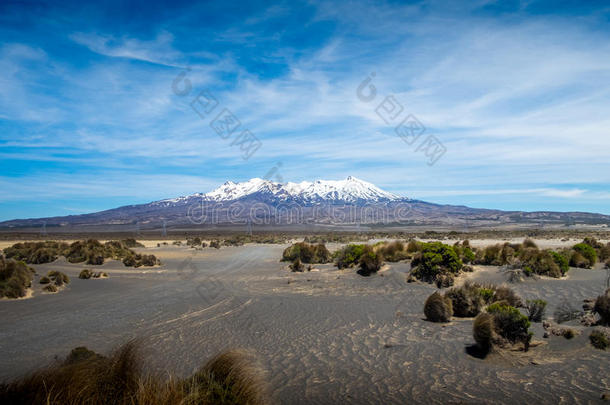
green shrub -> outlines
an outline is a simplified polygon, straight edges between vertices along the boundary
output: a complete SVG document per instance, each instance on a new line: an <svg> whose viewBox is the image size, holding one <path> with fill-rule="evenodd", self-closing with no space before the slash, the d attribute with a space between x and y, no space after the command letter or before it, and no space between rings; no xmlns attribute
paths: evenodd
<svg viewBox="0 0 610 405"><path fill-rule="evenodd" d="M574 250L582 255L587 261L587 267L590 268L594 266L597 261L597 254L595 250L591 245L584 243L580 243L573 246Z"/></svg>
<svg viewBox="0 0 610 405"><path fill-rule="evenodd" d="M311 244L304 242L300 242L292 245L284 250L282 257L282 261L293 261L298 258L302 263L328 263L331 259L331 255L327 248L322 244Z"/></svg>
<svg viewBox="0 0 610 405"><path fill-rule="evenodd" d="M524 316L517 308L500 302L497 302L490 305L486 310L494 317L494 328L497 334L508 341L512 343L520 342L524 344L526 349L529 347L529 343L531 339L531 335L528 330L531 324L527 316Z"/></svg>
<svg viewBox="0 0 610 405"><path fill-rule="evenodd" d="M2 256L0 256L0 297L16 298L25 297L27 290L31 285L35 271L22 261L17 261L10 259L6 259Z"/></svg>
<svg viewBox="0 0 610 405"><path fill-rule="evenodd" d="M610 348L610 341L604 332L597 330L593 330L590 335L589 338L592 345L596 348L602 350L606 350L609 346Z"/></svg>
<svg viewBox="0 0 610 405"><path fill-rule="evenodd" d="M39 283L42 284L49 284L51 282L49 278L45 276L44 276L40 278Z"/></svg>
<svg viewBox="0 0 610 405"><path fill-rule="evenodd" d="M411 274L418 279L429 282L435 282L439 275L449 274L454 275L458 274L461 269L463 264L452 247L438 242L433 242L429 243L425 243L421 245L421 250L411 262L412 270Z"/></svg>
<svg viewBox="0 0 610 405"><path fill-rule="evenodd" d="M526 300L526 308L528 312L528 317L530 321L535 322L541 322L544 315L547 304L546 300L538 299L531 300Z"/></svg>
<svg viewBox="0 0 610 405"><path fill-rule="evenodd" d="M563 337L569 340L575 337L576 334L574 330L572 329L566 329L563 334Z"/></svg>
<svg viewBox="0 0 610 405"><path fill-rule="evenodd" d="M444 297L437 292L436 292L428 297L424 305L424 313L429 321L436 322L448 322L453 314L452 303L450 299Z"/></svg>
<svg viewBox="0 0 610 405"><path fill-rule="evenodd" d="M358 263L360 260L360 258L364 251L364 244L351 244L346 246L337 252L335 260L337 267L340 269L351 267Z"/></svg>
<svg viewBox="0 0 610 405"><path fill-rule="evenodd" d="M483 313L478 314L473 323L473 336L475 341L479 347L485 351L488 351L492 347L494 330L494 320L493 316L485 312L481 312Z"/></svg>

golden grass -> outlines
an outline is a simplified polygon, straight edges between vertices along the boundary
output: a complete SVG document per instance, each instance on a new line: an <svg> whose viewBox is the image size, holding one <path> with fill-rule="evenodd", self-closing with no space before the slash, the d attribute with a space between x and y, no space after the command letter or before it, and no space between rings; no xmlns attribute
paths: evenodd
<svg viewBox="0 0 610 405"><path fill-rule="evenodd" d="M116 350L108 357L101 356L82 348L76 348L64 362L58 363L7 384L0 384L0 403L7 405L17 404L82 405L112 404L121 405L149 405L242 404L255 405L268 403L268 391L263 371L252 353L242 350L232 350L224 352L213 358L191 377L182 379L171 376L167 378L145 373L138 343L131 340Z"/></svg>

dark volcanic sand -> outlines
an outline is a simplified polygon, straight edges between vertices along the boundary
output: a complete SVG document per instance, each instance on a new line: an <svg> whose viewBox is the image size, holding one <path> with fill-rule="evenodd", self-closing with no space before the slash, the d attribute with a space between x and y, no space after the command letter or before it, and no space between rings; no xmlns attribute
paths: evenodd
<svg viewBox="0 0 610 405"><path fill-rule="evenodd" d="M251 245L198 251L181 247L144 249L160 257L164 264L157 269L130 269L115 261L98 267L69 264L62 259L52 264L34 266L41 275L53 268L68 272L73 282L59 294L42 294L37 283L34 298L14 301L0 301L0 380L15 377L68 353L71 348L84 345L103 353L132 337L142 337L147 360L154 368L186 375L198 368L205 360L222 349L236 346L254 348L268 370L274 399L281 403L404 403L409 402L458 403L590 403L599 401L602 392L610 390L610 353L593 349L588 343L589 330L569 341L559 336L543 340L540 324L534 325L535 339L546 342L527 353L501 353L482 360L465 353L472 343L472 319L457 319L445 326L423 321L422 305L428 295L436 289L432 285L405 282L408 263L391 264L385 272L367 278L356 275L353 269L340 271L329 265L317 266L320 271L290 273L279 259L285 245ZM604 290L605 271L572 269L567 280L544 279L512 285L525 298L541 297L549 301L548 315L565 298L579 309L584 298L598 296ZM495 268L487 268L469 275L474 280L502 282L504 275ZM85 267L109 272L110 279L79 280L76 275Z"/></svg>

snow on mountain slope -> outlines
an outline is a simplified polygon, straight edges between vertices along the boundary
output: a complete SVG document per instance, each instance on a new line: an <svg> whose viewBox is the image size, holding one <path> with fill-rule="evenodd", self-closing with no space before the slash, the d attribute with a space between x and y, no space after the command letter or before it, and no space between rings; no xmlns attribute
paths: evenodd
<svg viewBox="0 0 610 405"><path fill-rule="evenodd" d="M324 201L340 201L345 202L368 201L390 201L402 199L398 196L382 190L371 183L350 176L343 180L336 181L328 180L318 180L314 182L289 183L283 184L257 178L244 182L236 183L229 181L218 188L201 196L205 199L212 201L231 201L257 193L267 194L281 200L292 199L301 200L305 202Z"/></svg>

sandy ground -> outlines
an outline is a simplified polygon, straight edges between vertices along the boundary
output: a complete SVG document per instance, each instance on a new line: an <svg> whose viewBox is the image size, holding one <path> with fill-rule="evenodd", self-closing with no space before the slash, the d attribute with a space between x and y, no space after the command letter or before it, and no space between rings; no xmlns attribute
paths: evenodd
<svg viewBox="0 0 610 405"><path fill-rule="evenodd" d="M274 400L279 403L351 404L438 403L597 403L602 392L610 391L609 354L592 348L587 341L588 332L568 341L561 337L542 338L541 324L534 325L535 339L545 343L527 353L502 353L481 360L466 353L472 343L472 319L456 319L445 326L423 320L422 303L437 288L427 284L405 282L409 263L392 263L378 275L359 277L353 269L339 270L331 265L317 265L312 272L291 273L279 259L286 245L254 245L197 250L173 246L152 247L136 250L157 255L164 265L151 269L130 269L115 261L99 266L71 264L62 259L50 264L32 266L37 270L33 299L0 302L0 380L11 378L68 353L71 348L84 345L103 353L132 337L142 338L147 360L156 369L186 375L197 369L203 362L218 351L230 347L249 347L256 351L266 366ZM566 279L529 280L512 286L525 298L542 298L549 301L549 315L564 299L579 308L584 298L599 296L604 287L606 271L572 269ZM66 272L73 281L59 294L43 294L37 280L51 268ZM479 268L465 278L483 282L504 282L507 274L492 266ZM76 277L83 267L108 272L109 279L81 280Z"/></svg>

